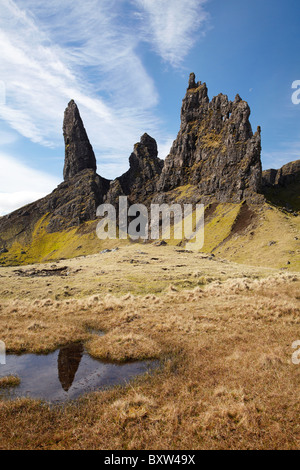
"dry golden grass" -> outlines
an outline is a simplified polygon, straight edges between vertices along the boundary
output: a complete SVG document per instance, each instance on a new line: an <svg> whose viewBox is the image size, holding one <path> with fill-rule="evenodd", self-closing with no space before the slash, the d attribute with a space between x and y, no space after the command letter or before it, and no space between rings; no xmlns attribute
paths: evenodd
<svg viewBox="0 0 300 470"><path fill-rule="evenodd" d="M292 365L292 343L300 338L300 278L297 274L255 269L215 260L200 259L194 254L181 254L171 247L160 248L132 246L129 251L110 254L105 262L101 256L71 262L91 262L90 276L87 265L83 265L85 279L93 286L94 269L102 269L109 273L102 290L94 290L94 295L85 296L80 294L55 300L56 293L40 299L44 279L37 279L27 287L29 293L21 301L18 286L2 300L0 314L0 338L5 341L8 351L48 351L68 342L82 340L95 356L119 360L159 357L163 366L152 374L137 379L126 387L92 393L63 407L51 407L36 401L22 399L14 402L0 401L1 449L234 449L298 449L300 444L299 403L300 366ZM144 284L145 292L141 295L133 288L124 295L127 278L134 269L139 269L139 285ZM79 290L83 279L78 274L68 279L49 279L58 287L63 282ZM152 260L150 265L143 264L141 269L132 267L132 254L139 249L148 255L139 255L142 261L159 258L160 262ZM2 289L15 282L14 274L5 267ZM117 295L107 294L109 282L113 277L113 266L115 283L118 287ZM90 329L104 330L106 335L98 338ZM165 276L161 292L157 293L160 277ZM162 274L161 267L171 270ZM186 266L176 269L174 264ZM118 271L122 267L122 277Z"/></svg>
<svg viewBox="0 0 300 470"><path fill-rule="evenodd" d="M221 243L218 247L214 246L214 253L218 256L222 256L229 260L250 265L265 266L287 269L291 271L300 271L300 217L283 212L272 206L267 204L257 209L251 207L256 216L252 224L247 226L242 230L237 233L231 235L228 239ZM213 238L215 226L208 224L206 228L206 239L210 242ZM228 228L228 222L222 214L220 224ZM219 233L219 223L217 233Z"/></svg>
<svg viewBox="0 0 300 470"><path fill-rule="evenodd" d="M0 378L0 389L3 389L16 387L20 385L20 378L15 376L5 376L7 377Z"/></svg>
<svg viewBox="0 0 300 470"><path fill-rule="evenodd" d="M201 286L215 280L224 280L241 276L254 277L267 276L278 271L271 268L261 268L231 263L219 257L212 263L209 255L195 252L185 252L181 249L167 246L163 247L158 247L151 245L133 244L127 247L121 247L118 251L65 260L53 264L32 265L23 267L0 267L0 298L4 300L12 299L39 300L46 301L50 299L59 301L85 298L89 296L98 295L102 300L107 293L120 297L130 293L134 295L161 294L172 284L179 290ZM51 269L51 265L58 268L67 267L66 274L46 277L28 275L34 270ZM24 272L27 276L20 276L18 269Z"/></svg>
<svg viewBox="0 0 300 470"><path fill-rule="evenodd" d="M91 356L104 360L118 362L124 362L159 358L161 351L157 343L146 336L142 334L133 333L130 329L126 330L117 328L104 335L106 336L100 337L96 336L86 343L86 348Z"/></svg>

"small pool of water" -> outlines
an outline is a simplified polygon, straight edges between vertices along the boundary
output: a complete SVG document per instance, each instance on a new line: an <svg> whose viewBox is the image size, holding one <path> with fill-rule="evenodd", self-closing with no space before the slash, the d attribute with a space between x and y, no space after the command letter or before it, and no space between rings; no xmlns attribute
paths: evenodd
<svg viewBox="0 0 300 470"><path fill-rule="evenodd" d="M49 402L56 403L74 399L85 393L100 390L105 388L124 384L135 377L154 370L159 365L158 361L143 361L120 364L102 362L91 357L85 350L82 344L78 343L66 346L55 352L47 355L26 354L22 355L6 355L6 365L0 365L0 377L11 375L16 375L22 380L18 387L7 390L0 390L0 397L11 399L19 397L27 397L44 400Z"/></svg>

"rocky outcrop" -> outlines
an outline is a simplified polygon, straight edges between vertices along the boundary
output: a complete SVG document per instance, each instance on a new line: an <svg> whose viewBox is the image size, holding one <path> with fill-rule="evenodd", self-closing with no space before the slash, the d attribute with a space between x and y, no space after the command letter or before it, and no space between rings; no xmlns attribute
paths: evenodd
<svg viewBox="0 0 300 470"><path fill-rule="evenodd" d="M165 162L164 168L157 186L158 192L167 192L177 187L190 184L197 186L197 193L201 196L209 197L221 202L239 202L244 199L255 201L260 199L257 195L261 189L261 132L259 127L254 135L249 121L250 111L248 104L237 95L234 101L229 101L226 95L220 94L210 101L208 97L208 91L205 83L195 82L195 75L191 73L186 95L183 101L181 113L181 127L178 135Z"/></svg>
<svg viewBox="0 0 300 470"><path fill-rule="evenodd" d="M279 170L272 169L264 171L262 177L263 191L269 201L276 205L282 207L289 212L300 211L300 160L297 161L291 162L285 165Z"/></svg>
<svg viewBox="0 0 300 470"><path fill-rule="evenodd" d="M65 110L63 128L63 132L65 143L65 162L63 174L64 180L68 180L84 170L90 169L96 172L96 160L93 149L90 143L85 129L76 103L72 99Z"/></svg>
<svg viewBox="0 0 300 470"><path fill-rule="evenodd" d="M67 228L79 226L83 223L92 220L96 219L96 211L98 206L103 203L103 199L108 190L110 182L96 174L93 170L85 170L61 184L52 194L43 200L43 211L50 212L50 221L48 227L48 232L55 232Z"/></svg>
<svg viewBox="0 0 300 470"><path fill-rule="evenodd" d="M51 194L8 215L4 216L0 219L0 249L6 249L18 236L23 234L28 231L29 236L35 225L39 220L46 216L47 220L47 233L59 232L74 227L78 227L85 222L95 219L97 207L103 202L103 195L107 193L109 186L109 181L95 174L93 170L85 170L59 185Z"/></svg>
<svg viewBox="0 0 300 470"><path fill-rule="evenodd" d="M135 144L134 150L129 159L130 168L126 173L112 182L108 193L105 199L107 203L116 204L119 196L126 195L131 203L146 203L148 198L153 196L156 191L156 183L163 169L164 162L158 158L158 152L156 140L145 133L141 138L139 143Z"/></svg>
<svg viewBox="0 0 300 470"><path fill-rule="evenodd" d="M300 180L300 160L296 160L298 161L291 162L285 165L281 169L277 170L273 169L267 170L263 172L262 177L263 188L278 187L285 187Z"/></svg>
<svg viewBox="0 0 300 470"><path fill-rule="evenodd" d="M5 250L20 237L24 238L24 233L28 232L29 238L37 222L46 217L46 228L48 233L59 232L74 227L78 227L88 221L95 220L97 207L103 203L104 197L107 193L110 185L110 181L96 174L96 160L76 104L72 99L65 112L63 127L65 143L64 181L49 195L10 214L0 218L0 249Z"/></svg>

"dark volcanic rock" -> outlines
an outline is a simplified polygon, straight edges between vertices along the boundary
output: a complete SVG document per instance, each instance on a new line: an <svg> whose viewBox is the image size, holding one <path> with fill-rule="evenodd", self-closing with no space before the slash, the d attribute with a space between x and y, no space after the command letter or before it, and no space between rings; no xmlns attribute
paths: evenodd
<svg viewBox="0 0 300 470"><path fill-rule="evenodd" d="M64 181L51 194L8 215L0 218L0 255L4 258L12 252L12 262L16 257L11 247L19 243L21 249L35 243L37 232L44 234L62 231L74 227L79 227L86 222L96 220L96 208L104 202L113 204L118 209L118 197L123 195L128 196L129 204L140 203L144 204L169 202L188 203L202 202L208 205L208 212L220 202L239 203L244 200L250 203L259 203L264 201L264 195L272 202L287 207L287 202L292 209L300 210L300 161L290 163L279 170L268 170L262 174L261 163L261 142L260 127L254 135L249 121L250 111L248 104L237 95L234 101L229 101L226 95L220 94L209 101L206 83L196 82L195 75L191 73L186 95L183 101L181 113L181 126L177 137L165 162L159 159L156 141L146 133L141 137L129 159L130 167L127 172L112 182L96 174L96 159L74 100L70 102L65 112L64 123L65 154ZM252 218L250 213L244 205L243 218L237 222L242 226L245 218Z"/></svg>
<svg viewBox="0 0 300 470"><path fill-rule="evenodd" d="M65 111L63 127L63 131L65 143L65 162L63 176L64 174L64 180L71 178L83 170L91 169L96 173L96 160L93 149L90 143L85 129L76 103L72 99Z"/></svg>
<svg viewBox="0 0 300 470"><path fill-rule="evenodd" d="M272 169L264 171L262 175L263 188L274 187L285 187L300 180L300 160L296 160L298 161L291 162L285 165L279 170Z"/></svg>
<svg viewBox="0 0 300 470"><path fill-rule="evenodd" d="M59 185L51 194L8 215L4 216L0 220L0 249L4 249L20 236L28 232L29 240L31 232L34 228L36 223L43 218L46 217L44 225L48 233L59 232L73 227L77 227L85 222L96 219L96 212L97 208L103 201L103 197L108 190L110 181L106 180L95 174L93 170L85 170ZM5 240L1 237L5 234Z"/></svg>
<svg viewBox="0 0 300 470"><path fill-rule="evenodd" d="M51 195L43 199L46 211L50 213L50 221L48 227L48 231L52 232L59 231L63 229L80 225L84 222L96 219L96 211L98 206L103 203L103 198L108 190L110 182L96 174L91 170L85 170L61 184Z"/></svg>
<svg viewBox="0 0 300 470"><path fill-rule="evenodd" d="M249 121L250 111L248 104L237 95L234 102L229 101L226 95L221 94L209 101L206 83L195 82L195 75L191 73L188 89L182 105L180 131L172 147L170 154L166 159L163 171L157 186L158 191L167 192L179 186L196 185L199 196L206 196L221 202L238 202L244 199L254 200L261 199L256 195L261 189L261 142L260 127L254 135Z"/></svg>
<svg viewBox="0 0 300 470"><path fill-rule="evenodd" d="M145 203L147 199L155 194L157 180L161 173L163 168L164 162L158 158L157 142L147 134L143 134L139 143L135 144L134 150L129 159L130 168L126 173L112 182L111 186L106 198L107 203L115 204L119 196L124 195L128 196L130 201L134 203L140 202Z"/></svg>
<svg viewBox="0 0 300 470"><path fill-rule="evenodd" d="M71 101L66 109L63 129L66 144L64 174L65 181L58 186L51 194L10 214L0 218L0 250L7 250L15 240L22 240L23 244L30 243L32 235L35 231L35 225L42 220L42 226L48 233L59 232L74 227L78 227L88 221L95 220L97 208L103 201L111 182L96 174L96 162L94 153L90 144L77 107L74 101Z"/></svg>
<svg viewBox="0 0 300 470"><path fill-rule="evenodd" d="M263 186L263 191L269 201L290 211L300 211L300 160L292 162L285 165L279 170L272 169L264 171L262 180Z"/></svg>

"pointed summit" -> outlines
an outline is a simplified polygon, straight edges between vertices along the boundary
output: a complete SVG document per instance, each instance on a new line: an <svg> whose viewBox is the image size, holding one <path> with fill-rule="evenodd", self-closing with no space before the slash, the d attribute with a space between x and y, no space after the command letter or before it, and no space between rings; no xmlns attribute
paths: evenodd
<svg viewBox="0 0 300 470"><path fill-rule="evenodd" d="M189 77L189 82L188 89L198 88L197 87L197 85L195 81L196 79L196 77L194 73L191 73Z"/></svg>
<svg viewBox="0 0 300 470"><path fill-rule="evenodd" d="M140 162L145 159L151 159L156 161L156 160L158 156L158 152L156 140L150 136L146 133L141 137L141 138L139 143L136 143L134 147L134 151L130 158L134 161L138 160Z"/></svg>
<svg viewBox="0 0 300 470"><path fill-rule="evenodd" d="M158 156L158 150L156 140L146 133L141 138L139 142L134 145L134 149L129 158L129 163L130 167L128 171L112 183L110 190L107 196L107 202L113 204L120 195L127 195L132 201L137 202L145 203L148 197L152 195L156 190L156 183L162 171L164 162Z"/></svg>
<svg viewBox="0 0 300 470"><path fill-rule="evenodd" d="M260 129L254 136L249 119L250 115L249 105L238 94L233 102L228 100L227 96L221 93L210 101L208 95L206 83L196 82L195 74L191 73L189 79L189 83L186 95L183 101L181 113L181 127L178 135L165 162L157 187L158 192L168 192L176 188L191 185L197 188L198 197L210 201L214 199L220 202L239 202L245 199L254 201L261 188L261 142Z"/></svg>
<svg viewBox="0 0 300 470"><path fill-rule="evenodd" d="M73 99L71 100L66 109L64 116L63 131L65 143L65 151L64 180L68 180L76 175L80 172L86 169L93 169L96 173L96 160L93 149L90 143L85 129L77 106Z"/></svg>

